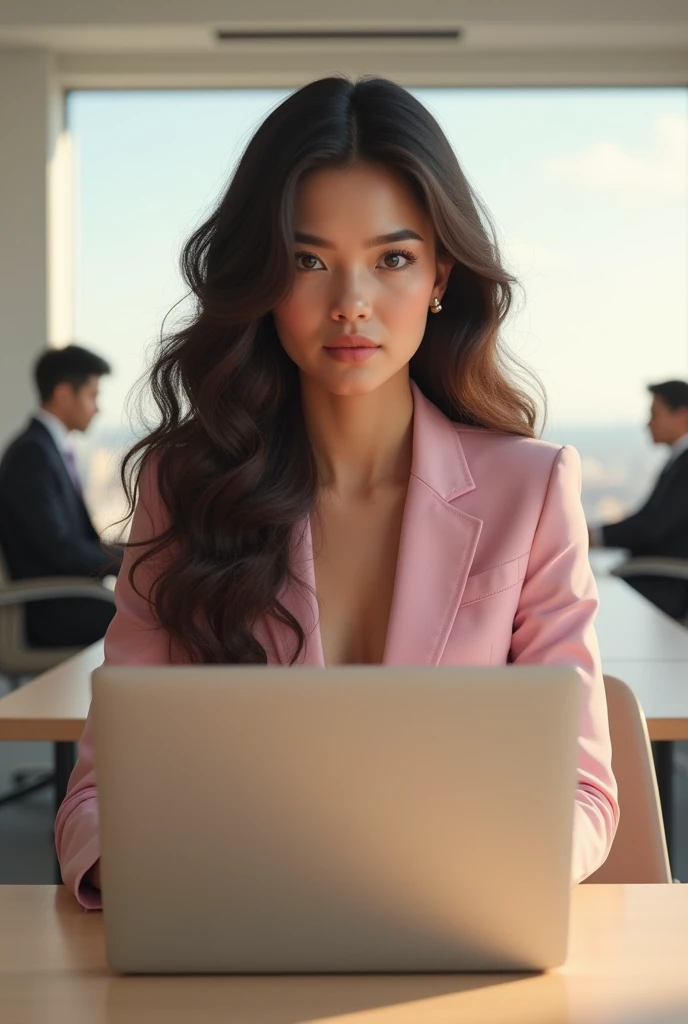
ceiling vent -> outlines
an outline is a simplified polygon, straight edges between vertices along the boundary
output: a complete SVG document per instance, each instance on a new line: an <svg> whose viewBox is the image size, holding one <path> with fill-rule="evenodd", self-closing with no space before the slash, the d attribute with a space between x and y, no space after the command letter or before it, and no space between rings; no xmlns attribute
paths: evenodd
<svg viewBox="0 0 688 1024"><path fill-rule="evenodd" d="M400 42L458 42L462 35L461 29L433 30L279 30L264 30L250 31L219 29L215 33L218 42L262 41L271 42L344 42L381 41Z"/></svg>

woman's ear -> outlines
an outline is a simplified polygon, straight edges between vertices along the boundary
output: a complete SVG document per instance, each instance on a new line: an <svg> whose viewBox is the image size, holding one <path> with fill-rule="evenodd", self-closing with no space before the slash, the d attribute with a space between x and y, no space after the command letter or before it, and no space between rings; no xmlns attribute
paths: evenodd
<svg viewBox="0 0 688 1024"><path fill-rule="evenodd" d="M446 289L451 271L455 261L448 256L438 256L436 260L436 276L433 294L438 296L441 300Z"/></svg>

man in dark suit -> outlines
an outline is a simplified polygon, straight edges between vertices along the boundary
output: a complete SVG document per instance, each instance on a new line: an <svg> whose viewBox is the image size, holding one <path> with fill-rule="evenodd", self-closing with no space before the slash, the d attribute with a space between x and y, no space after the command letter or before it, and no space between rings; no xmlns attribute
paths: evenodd
<svg viewBox="0 0 688 1024"><path fill-rule="evenodd" d="M101 542L85 505L69 435L72 430L86 431L98 408L99 377L110 372L110 366L98 356L76 345L46 351L35 364L35 379L41 402L25 430L11 442L0 463L0 546L13 579L53 576L88 576L100 578L117 572L121 563L121 550L107 547ZM71 598L30 603L27 607L27 641L35 647L86 646L103 636L115 611L110 603L93 599Z"/></svg>
<svg viewBox="0 0 688 1024"><path fill-rule="evenodd" d="M669 445L670 454L647 501L638 511L620 522L590 530L591 546L618 547L628 549L633 556L655 556L688 558L688 381L673 380L648 387L653 397L648 427L655 443ZM636 589L672 617L682 619L688 611L688 586L684 581L662 577L639 577L626 579Z"/></svg>

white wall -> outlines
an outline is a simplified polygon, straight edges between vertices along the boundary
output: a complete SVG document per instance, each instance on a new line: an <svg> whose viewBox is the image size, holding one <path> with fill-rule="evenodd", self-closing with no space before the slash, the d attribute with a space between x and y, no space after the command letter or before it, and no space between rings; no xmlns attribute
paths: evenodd
<svg viewBox="0 0 688 1024"><path fill-rule="evenodd" d="M44 52L0 52L0 145L2 149L0 164L0 446L22 424L35 401L31 381L31 366L36 354L48 344L49 295L48 264L49 227L48 222L48 174L50 161L60 123L62 98L53 81L52 57Z"/></svg>

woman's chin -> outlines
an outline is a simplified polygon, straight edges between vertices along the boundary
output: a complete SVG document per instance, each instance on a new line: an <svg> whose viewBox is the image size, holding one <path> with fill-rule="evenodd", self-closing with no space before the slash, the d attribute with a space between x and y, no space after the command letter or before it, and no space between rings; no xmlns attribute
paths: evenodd
<svg viewBox="0 0 688 1024"><path fill-rule="evenodd" d="M337 397L357 397L375 392L385 381L377 378L368 377L366 380L362 375L358 380L352 374L349 379L337 381L330 380L321 382L321 386L324 390Z"/></svg>

